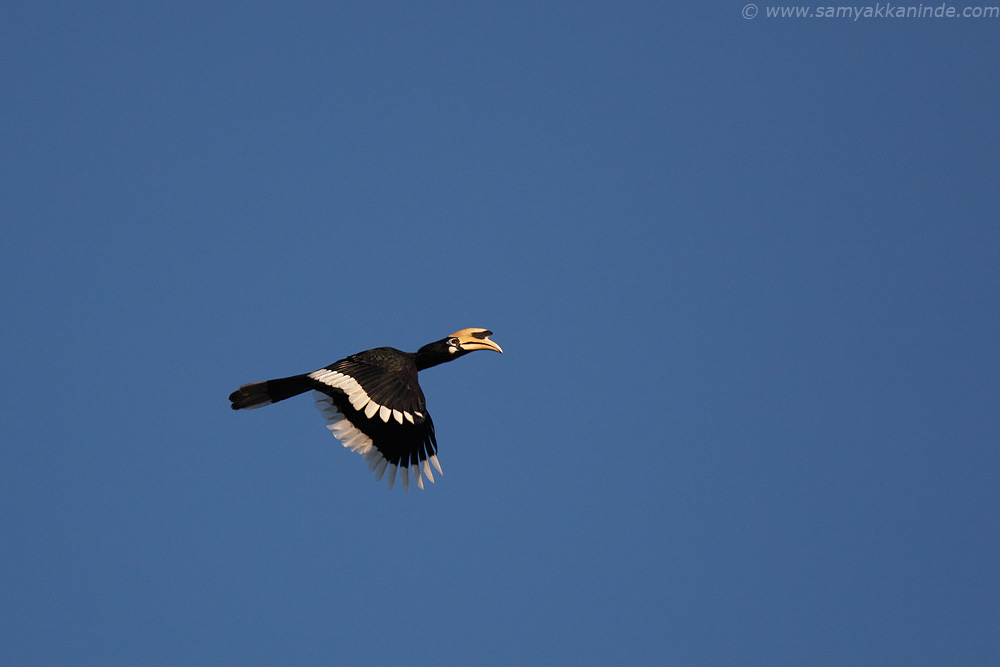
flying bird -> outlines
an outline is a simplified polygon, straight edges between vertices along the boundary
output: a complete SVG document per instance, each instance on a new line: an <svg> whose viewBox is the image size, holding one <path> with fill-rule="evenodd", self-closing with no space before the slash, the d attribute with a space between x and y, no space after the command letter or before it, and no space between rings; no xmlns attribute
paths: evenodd
<svg viewBox="0 0 1000 667"><path fill-rule="evenodd" d="M388 347L379 347L355 354L310 373L243 385L229 396L233 410L258 408L313 390L315 403L327 421L327 426L344 447L361 454L379 482L388 469L388 487L392 489L398 469L403 487L408 491L411 475L422 490L424 476L434 482L431 465L441 474L433 423L426 409L424 396L418 382L418 372L452 360L476 350L491 350L502 353L501 347L489 339L491 331L479 328L469 328L458 331L443 339L424 345L414 354Z"/></svg>

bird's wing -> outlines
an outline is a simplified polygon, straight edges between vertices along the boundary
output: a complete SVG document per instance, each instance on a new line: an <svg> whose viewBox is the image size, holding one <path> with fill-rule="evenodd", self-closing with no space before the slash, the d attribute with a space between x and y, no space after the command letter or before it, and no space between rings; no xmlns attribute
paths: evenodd
<svg viewBox="0 0 1000 667"><path fill-rule="evenodd" d="M433 423L425 408L424 398L417 382L416 367L403 366L391 369L349 358L307 375L313 382L316 405L326 418L328 427L344 446L362 455L379 481L388 469L388 484L392 487L398 470L404 487L408 490L410 476L423 489L423 476L434 482L431 465L441 474Z"/></svg>

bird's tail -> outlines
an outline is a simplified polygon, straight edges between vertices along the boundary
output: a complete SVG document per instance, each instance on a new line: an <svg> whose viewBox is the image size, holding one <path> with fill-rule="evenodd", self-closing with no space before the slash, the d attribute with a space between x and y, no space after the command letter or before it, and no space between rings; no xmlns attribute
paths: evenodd
<svg viewBox="0 0 1000 667"><path fill-rule="evenodd" d="M257 408L301 394L313 388L313 384L307 375L297 375L292 377L276 379L243 385L229 396L233 410Z"/></svg>

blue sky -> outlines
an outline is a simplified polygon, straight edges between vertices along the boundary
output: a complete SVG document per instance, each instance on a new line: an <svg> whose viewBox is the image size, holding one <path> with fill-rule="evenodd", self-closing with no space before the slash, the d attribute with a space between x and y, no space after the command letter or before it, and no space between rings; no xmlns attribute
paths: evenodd
<svg viewBox="0 0 1000 667"><path fill-rule="evenodd" d="M1000 288L1000 141L996 49L1000 19L856 20L742 18L743 3L218 3L16 3L0 22L3 337L0 472L0 652L6 664L883 665L994 664L1000 660ZM491 328L505 355L476 354L422 374L445 475L424 492L390 491L331 437L308 397L248 413L232 413L225 397L241 383L313 370L359 350L385 344L408 350L472 325Z"/></svg>

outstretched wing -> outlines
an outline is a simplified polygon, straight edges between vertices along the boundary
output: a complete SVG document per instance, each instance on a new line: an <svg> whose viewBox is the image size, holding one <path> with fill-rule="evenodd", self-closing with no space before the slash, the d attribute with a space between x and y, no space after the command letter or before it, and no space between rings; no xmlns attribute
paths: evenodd
<svg viewBox="0 0 1000 667"><path fill-rule="evenodd" d="M426 410L423 394L417 382L417 367L408 359L394 359L388 365L385 359L379 359L379 363L369 363L356 355L306 375L313 383L316 405L327 421L327 426L344 446L361 454L379 481L388 469L388 485L392 488L398 469L404 489L409 490L409 477L413 477L422 490L424 475L433 483L432 465L441 474L433 423Z"/></svg>

